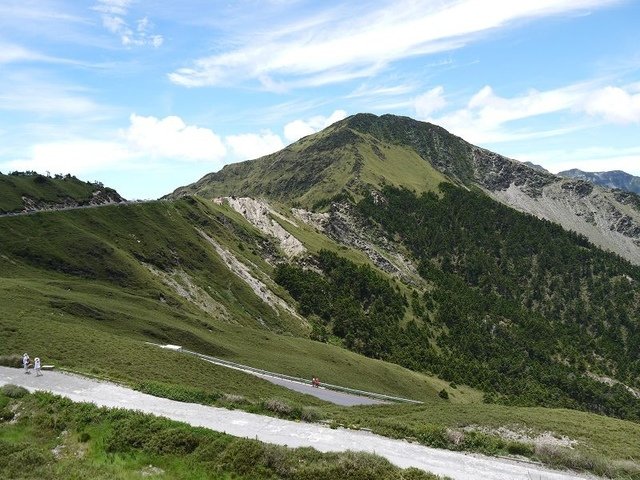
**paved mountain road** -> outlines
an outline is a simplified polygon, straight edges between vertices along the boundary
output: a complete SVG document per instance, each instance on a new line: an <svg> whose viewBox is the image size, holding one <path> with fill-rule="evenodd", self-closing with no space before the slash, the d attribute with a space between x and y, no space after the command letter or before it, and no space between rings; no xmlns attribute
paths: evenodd
<svg viewBox="0 0 640 480"><path fill-rule="evenodd" d="M565 480L594 477L568 472L551 470L533 464L521 463L509 460L435 449L383 437L366 432L330 428L316 424L301 423L262 416L239 411L186 403L151 396L120 386L79 376L57 372L44 372L44 376L25 375L21 369L0 367L0 385L11 383L23 386L32 391L45 390L78 402L91 402L99 406L125 408L157 415L241 437L256 438L264 442L292 447L312 447L320 451L364 451L378 454L401 467L415 467L459 480Z"/></svg>

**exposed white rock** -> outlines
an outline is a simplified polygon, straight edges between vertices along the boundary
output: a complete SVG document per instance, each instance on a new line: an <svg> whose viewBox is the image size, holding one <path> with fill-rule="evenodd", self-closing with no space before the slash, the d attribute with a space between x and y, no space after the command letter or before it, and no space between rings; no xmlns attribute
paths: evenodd
<svg viewBox="0 0 640 480"><path fill-rule="evenodd" d="M505 190L487 191L493 198L516 209L559 224L567 230L572 230L585 236L593 243L601 248L615 252L635 264L640 264L640 237L628 232L640 225L640 213L631 206L622 204L614 199L610 191L596 186L588 193L579 193L566 188L566 181L557 181L543 187L539 196L532 195L513 183ZM628 223L630 228L626 228Z"/></svg>
<svg viewBox="0 0 640 480"><path fill-rule="evenodd" d="M292 208L292 212L295 217L301 221L311 226L320 232L324 233L326 227L329 222L330 217L330 213L319 213L308 211L304 209Z"/></svg>
<svg viewBox="0 0 640 480"><path fill-rule="evenodd" d="M307 323L305 319L298 314L288 303L274 293L267 285L252 274L248 266L242 262L231 252L223 247L217 242L203 231L199 230L199 233L211 244L230 270L247 284L255 294L271 307L275 311L277 315L280 315L280 309L285 311L305 324Z"/></svg>
<svg viewBox="0 0 640 480"><path fill-rule="evenodd" d="M222 201L228 204L229 206L242 215L254 226L264 233L277 239L283 252L289 257L292 257L306 253L306 249L300 241L281 226L273 217L278 218L295 226L298 226L293 222L274 210L267 202L246 197L223 197ZM216 203L220 203L220 199L215 199Z"/></svg>
<svg viewBox="0 0 640 480"><path fill-rule="evenodd" d="M620 385L626 389L631 394L638 399L640 399L640 390L631 387L617 380L610 377L597 375L588 371L587 376L597 381L609 386Z"/></svg>
<svg viewBox="0 0 640 480"><path fill-rule="evenodd" d="M215 300L203 289L196 284L188 273L181 269L176 269L171 272L166 272L155 267L149 264L142 263L150 272L156 276L167 286L173 290L180 296L186 299L208 314L218 319L229 322L233 322L232 318L224 306Z"/></svg>

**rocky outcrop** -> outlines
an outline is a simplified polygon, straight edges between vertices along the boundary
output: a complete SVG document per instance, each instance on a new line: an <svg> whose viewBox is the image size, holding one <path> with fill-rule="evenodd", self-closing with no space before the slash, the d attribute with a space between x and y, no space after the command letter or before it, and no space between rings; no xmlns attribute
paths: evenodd
<svg viewBox="0 0 640 480"><path fill-rule="evenodd" d="M349 246L362 252L380 269L395 276L407 284L414 285L423 283L415 266L401 250L400 246L388 239L383 231L370 224L365 224L354 210L352 204L347 202L333 202L328 213L315 213L300 209L293 209L294 216L310 225L339 243Z"/></svg>
<svg viewBox="0 0 640 480"><path fill-rule="evenodd" d="M220 203L225 203L242 215L254 226L264 233L276 239L284 254L289 257L297 256L306 253L306 249L298 239L282 227L274 217L282 221L291 223L295 226L291 221L274 210L267 202L246 197L225 197L214 200Z"/></svg>
<svg viewBox="0 0 640 480"><path fill-rule="evenodd" d="M40 211L63 210L85 207L96 206L111 204L116 204L126 202L124 198L119 195L117 191L107 188L93 191L91 198L79 200L68 197L55 202L50 202L34 199L27 196L22 196L23 208L19 213L31 213Z"/></svg>
<svg viewBox="0 0 640 480"><path fill-rule="evenodd" d="M543 188L557 180L557 177L549 173L535 169L515 160L500 155L485 149L474 147L472 155L474 168L474 177L475 181L490 191L505 191L513 184L532 197L539 197L542 193Z"/></svg>

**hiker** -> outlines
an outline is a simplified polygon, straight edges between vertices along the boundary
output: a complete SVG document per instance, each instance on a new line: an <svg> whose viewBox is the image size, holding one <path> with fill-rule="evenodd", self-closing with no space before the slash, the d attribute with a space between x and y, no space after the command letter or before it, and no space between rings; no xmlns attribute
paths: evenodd
<svg viewBox="0 0 640 480"><path fill-rule="evenodd" d="M29 374L29 365L30 359L27 353L25 352L23 356L22 363L23 363L24 371L25 374Z"/></svg>
<svg viewBox="0 0 640 480"><path fill-rule="evenodd" d="M41 362L39 357L36 357L34 361L34 369L36 373L36 376L42 376L41 369Z"/></svg>

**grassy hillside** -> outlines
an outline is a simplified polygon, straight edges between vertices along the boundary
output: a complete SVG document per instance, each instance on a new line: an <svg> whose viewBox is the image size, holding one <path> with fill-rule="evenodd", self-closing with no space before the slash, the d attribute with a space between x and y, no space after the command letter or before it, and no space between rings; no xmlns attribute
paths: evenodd
<svg viewBox="0 0 640 480"><path fill-rule="evenodd" d="M0 174L0 214L47 208L64 206L87 205L91 202L100 203L104 200L121 201L121 197L113 190L94 183L80 181L71 175L50 177L31 172L15 172L8 175Z"/></svg>
<svg viewBox="0 0 640 480"><path fill-rule="evenodd" d="M275 371L304 377L319 376L323 381L419 399L435 398L446 383L396 366L364 357L334 346L308 340L308 326L286 312L269 307L239 278L231 272L197 229L205 231L249 265L261 268L264 281L272 268L260 258L264 250L276 250L262 235L236 217L223 215L224 208L187 198L176 202L162 202L1 218L0 241L2 245L0 288L0 355L30 350L59 365L125 380L135 379L141 368L152 380L181 382L193 386L204 386L208 380L198 379L197 369L217 370L180 356L180 364L172 364L175 354L144 346L143 341L179 344L197 351ZM192 299L181 296L145 265L169 275L178 271L183 273L182 281L197 286L211 308L202 310L203 298ZM272 281L273 290L286 299L289 295ZM219 386L224 392L229 388L223 383ZM183 375L185 369L194 374Z"/></svg>

